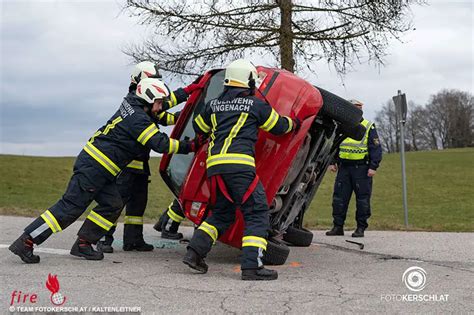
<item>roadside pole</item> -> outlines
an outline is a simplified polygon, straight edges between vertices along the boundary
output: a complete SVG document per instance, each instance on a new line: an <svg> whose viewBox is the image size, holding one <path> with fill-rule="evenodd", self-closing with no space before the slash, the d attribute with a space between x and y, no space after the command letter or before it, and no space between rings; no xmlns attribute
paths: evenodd
<svg viewBox="0 0 474 315"><path fill-rule="evenodd" d="M404 127L406 120L407 112L407 108L406 95L402 94L400 90L398 90L398 94L392 98L395 104L397 113L399 119L400 135L400 152L401 162L402 180L403 198L404 216L404 220L405 226L408 230L408 217L407 194L406 176L405 157L405 140Z"/></svg>

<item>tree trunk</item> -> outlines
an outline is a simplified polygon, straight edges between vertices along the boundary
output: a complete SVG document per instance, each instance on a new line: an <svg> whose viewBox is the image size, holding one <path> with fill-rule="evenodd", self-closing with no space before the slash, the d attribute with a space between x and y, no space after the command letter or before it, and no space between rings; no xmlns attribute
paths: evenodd
<svg viewBox="0 0 474 315"><path fill-rule="evenodd" d="M292 0L277 0L281 13L280 36L280 45L281 67L291 72L294 72L295 64L293 53L293 42L292 19Z"/></svg>

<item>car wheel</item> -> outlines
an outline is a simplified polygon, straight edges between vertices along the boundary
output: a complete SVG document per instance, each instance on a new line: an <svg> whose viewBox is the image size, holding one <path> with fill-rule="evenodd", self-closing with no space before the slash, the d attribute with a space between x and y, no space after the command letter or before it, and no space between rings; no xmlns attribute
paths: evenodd
<svg viewBox="0 0 474 315"><path fill-rule="evenodd" d="M322 96L323 100L323 105L321 109L323 115L326 115L339 122L344 125L347 125L353 127L359 124L362 118L362 111L346 100L321 88L317 88L320 92Z"/></svg>
<svg viewBox="0 0 474 315"><path fill-rule="evenodd" d="M359 124L359 125L351 127L349 127L342 125L341 128L342 133L347 136L355 140L362 140L365 134L366 130L366 128L361 124Z"/></svg>
<svg viewBox="0 0 474 315"><path fill-rule="evenodd" d="M275 239L267 239L267 248L265 252L262 260L265 265L283 265L286 261L289 255L290 249L288 246L279 241Z"/></svg>
<svg viewBox="0 0 474 315"><path fill-rule="evenodd" d="M291 244L291 245L303 247L307 247L311 245L313 238L313 233L307 230L308 229L301 228L301 229L290 226L286 231L286 232L283 237L283 240Z"/></svg>

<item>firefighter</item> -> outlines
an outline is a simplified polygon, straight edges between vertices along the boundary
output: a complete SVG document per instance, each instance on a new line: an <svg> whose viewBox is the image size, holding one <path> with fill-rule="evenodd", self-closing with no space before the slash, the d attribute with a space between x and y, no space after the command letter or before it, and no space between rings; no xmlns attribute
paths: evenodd
<svg viewBox="0 0 474 315"><path fill-rule="evenodd" d="M147 205L149 177L151 175L149 165L150 149L144 151L141 155L137 157L121 172L117 178L117 185L121 196L126 209L124 221L123 248L124 251L151 251L154 249L153 245L146 243L143 237L143 216ZM156 123L163 126L174 125L179 116L179 112L173 114L165 111L186 100L189 95L201 86L196 84L192 84L184 88L179 89L171 93L169 100L163 105L162 110L155 118ZM138 84L142 78L161 78L158 67L155 63L148 61L144 61L137 64L132 71L129 92L135 92ZM115 224L104 236L98 243L98 248L105 253L112 253L113 249L112 244L114 239L113 236L117 225Z"/></svg>
<svg viewBox="0 0 474 315"><path fill-rule="evenodd" d="M24 233L10 245L9 249L27 263L39 263L40 257L33 253L33 244L41 245L51 234L60 232L78 219L91 203L95 200L98 205L90 212L78 233L78 237L71 249L70 253L75 256L83 257L89 260L103 260L103 252L95 250L92 246L111 228L119 216L123 203L116 184L116 177L135 157L140 155L145 150L150 149L162 153L177 153L186 154L196 149L194 141L180 141L170 138L165 134L160 132L151 117L160 111L165 100L169 97L170 93L165 84L158 79L144 79L138 84L136 93L128 93L117 111L104 126L99 129L89 140L76 159L72 176L65 193L59 201L47 210L25 228Z"/></svg>
<svg viewBox="0 0 474 315"><path fill-rule="evenodd" d="M340 145L336 157L335 163L329 166L329 170L333 172L337 172L334 189L333 198L333 228L325 234L329 236L344 235L343 228L352 192L354 191L356 196L356 217L357 227L353 234L352 232L352 237L364 237L364 232L368 226L367 221L371 215L370 199L372 190L372 179L382 159L382 150L374 123L367 120L363 119L361 123L366 129L365 135L361 141L355 140L351 138L346 138ZM361 110L364 104L359 101L354 100L349 101Z"/></svg>
<svg viewBox="0 0 474 315"><path fill-rule="evenodd" d="M179 240L183 238L183 234L177 231L181 223L185 218L185 216L179 203L176 198L168 207L163 213L158 221L154 226L154 229L161 233L161 237L165 239Z"/></svg>
<svg viewBox="0 0 474 315"><path fill-rule="evenodd" d="M300 124L299 120L281 116L269 105L254 96L257 73L256 68L247 60L240 59L233 62L226 68L223 93L219 97L208 102L203 111L193 120L193 126L197 134L211 133L207 161L207 173L210 183L210 201L212 213L196 230L189 244L183 262L201 273L206 273L208 269L204 259L212 246L234 221L236 208L241 208L245 222L245 229L242 244L243 255L241 264L242 280L277 280L278 272L264 268L261 260L267 245L267 232L269 228L269 211L265 191L255 171L255 146L259 128L276 135L286 134L298 128Z"/></svg>

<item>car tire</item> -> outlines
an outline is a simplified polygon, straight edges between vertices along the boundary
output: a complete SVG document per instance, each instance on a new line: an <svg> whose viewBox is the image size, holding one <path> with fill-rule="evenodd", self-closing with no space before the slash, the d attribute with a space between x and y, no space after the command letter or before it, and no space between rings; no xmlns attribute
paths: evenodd
<svg viewBox="0 0 474 315"><path fill-rule="evenodd" d="M360 122L362 118L362 111L356 107L348 101L321 88L317 88L321 94L323 101L323 105L321 109L323 115L328 116L344 125L352 127L357 126Z"/></svg>
<svg viewBox="0 0 474 315"><path fill-rule="evenodd" d="M301 229L290 226L286 231L286 232L283 237L283 240L289 243L294 246L305 247L309 247L312 243L313 237L313 233L306 229L302 228Z"/></svg>
<svg viewBox="0 0 474 315"><path fill-rule="evenodd" d="M366 130L366 129L362 124L358 124L358 125L352 127L348 127L343 125L341 126L341 130L343 134L355 140L362 140L365 134Z"/></svg>
<svg viewBox="0 0 474 315"><path fill-rule="evenodd" d="M287 245L275 239L267 239L267 248L262 259L263 263L266 265L284 265L289 255L290 249Z"/></svg>

